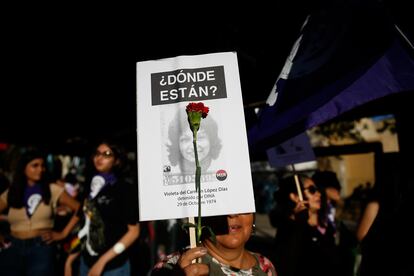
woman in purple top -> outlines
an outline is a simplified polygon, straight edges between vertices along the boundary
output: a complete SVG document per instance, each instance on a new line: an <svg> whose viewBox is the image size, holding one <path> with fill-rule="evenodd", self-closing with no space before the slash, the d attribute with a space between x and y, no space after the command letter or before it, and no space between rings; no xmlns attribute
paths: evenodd
<svg viewBox="0 0 414 276"><path fill-rule="evenodd" d="M80 204L67 194L63 188L53 183L49 184L45 178L45 159L43 155L40 151L34 149L30 149L23 153L18 162L10 188L0 195L0 212L9 206L8 219L10 226L10 237L6 237L7 243L4 238L0 236L0 244L4 246L0 253L0 275L54 275L53 263L54 257L52 242L63 240L70 232L78 220L76 213ZM62 204L67 206L72 210L74 215L62 230L57 232L52 230L54 225L53 217L56 204Z"/></svg>

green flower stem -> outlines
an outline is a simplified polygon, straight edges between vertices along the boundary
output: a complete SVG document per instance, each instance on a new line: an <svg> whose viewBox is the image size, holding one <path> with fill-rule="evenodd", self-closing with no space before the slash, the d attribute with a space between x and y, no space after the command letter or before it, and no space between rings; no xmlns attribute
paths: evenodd
<svg viewBox="0 0 414 276"><path fill-rule="evenodd" d="M198 191L198 210L197 231L196 239L197 245L201 243L201 235L202 231L201 218L201 189L200 185L201 173L201 169L198 158L197 145L197 130L193 130L193 143L195 156L196 168L195 177L196 191Z"/></svg>

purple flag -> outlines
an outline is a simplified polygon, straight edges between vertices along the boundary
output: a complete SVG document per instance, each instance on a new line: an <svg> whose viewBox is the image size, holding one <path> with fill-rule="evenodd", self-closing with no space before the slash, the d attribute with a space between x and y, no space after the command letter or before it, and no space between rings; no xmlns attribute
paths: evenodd
<svg viewBox="0 0 414 276"><path fill-rule="evenodd" d="M309 138L306 133L302 133L278 145L267 150L267 154L270 165L274 167L282 167L299 163L305 162L312 161L316 160Z"/></svg>
<svg viewBox="0 0 414 276"><path fill-rule="evenodd" d="M275 146L307 129L322 123L366 102L394 93L414 90L414 59L408 53L405 43L395 27L387 18L380 7L371 5L360 6L342 5L336 4L316 11L308 17L277 81L269 96L266 107L262 109L259 115L258 123L248 130L249 147L251 151L262 150Z"/></svg>

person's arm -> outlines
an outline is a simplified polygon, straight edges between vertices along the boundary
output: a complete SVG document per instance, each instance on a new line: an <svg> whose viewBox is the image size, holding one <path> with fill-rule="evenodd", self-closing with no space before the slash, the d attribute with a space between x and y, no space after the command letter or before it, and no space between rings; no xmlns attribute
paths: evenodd
<svg viewBox="0 0 414 276"><path fill-rule="evenodd" d="M72 217L65 227L61 232L57 232L53 231L42 234L42 238L46 243L50 243L54 241L58 241L63 239L67 237L74 227L79 220L79 218L77 215L78 210L80 206L79 202L72 198L67 192L63 191L59 198L59 204L67 206L73 211Z"/></svg>
<svg viewBox="0 0 414 276"><path fill-rule="evenodd" d="M0 221L6 221L8 219L6 215L1 214L8 206L7 203L7 193L5 192L0 196ZM4 247L4 237L1 232L0 235L0 248Z"/></svg>
<svg viewBox="0 0 414 276"><path fill-rule="evenodd" d="M1 193L0 200L0 213L1 213L8 207L7 200L7 191L5 191L5 193L4 191L2 195Z"/></svg>
<svg viewBox="0 0 414 276"><path fill-rule="evenodd" d="M80 254L79 252L75 252L77 253L73 253L69 254L65 262L64 269L64 276L72 276L72 265L75 260Z"/></svg>
<svg viewBox="0 0 414 276"><path fill-rule="evenodd" d="M376 217L378 213L379 209L379 202L375 201L373 201L368 203L363 213L362 218L358 226L356 234L358 241L362 241L368 232Z"/></svg>
<svg viewBox="0 0 414 276"><path fill-rule="evenodd" d="M93 275L100 275L103 271L106 264L120 253L116 253L115 250L115 245L112 247L101 256L98 260L91 268L88 275L92 276ZM140 227L138 223L134 225L128 225L128 229L127 231L116 244L121 244L125 247L123 248L126 249L138 238L140 231Z"/></svg>

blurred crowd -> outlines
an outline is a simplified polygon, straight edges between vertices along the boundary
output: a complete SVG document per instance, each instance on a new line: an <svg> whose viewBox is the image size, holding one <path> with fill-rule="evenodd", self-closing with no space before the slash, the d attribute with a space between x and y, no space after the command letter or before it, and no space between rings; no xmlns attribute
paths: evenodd
<svg viewBox="0 0 414 276"><path fill-rule="evenodd" d="M201 258L203 264L208 262L210 271L217 269L226 275L263 275L348 275L374 275L376 264L375 245L381 237L378 232L380 203L379 189L370 183L360 184L347 199L341 196L341 185L335 173L330 171L314 171L298 174L288 172L283 175L272 174L255 182L256 213L267 214L271 225L276 231L276 236L258 236L261 225L257 225L254 214L234 214L211 220L218 239L205 235L198 249L188 249L188 234L182 229L187 219L179 219L139 222L136 186L136 161L111 142L104 141L91 150L90 157L67 157L48 155L35 149L22 148L0 173L0 275L172 275L178 269L190 276L193 270L205 271L205 265L195 265L192 261ZM227 261L226 257L241 253L238 262ZM236 234L241 236L239 241L231 240ZM118 204L110 206L111 199ZM39 202L35 201L36 195L40 196ZM40 226L36 228L37 219Z"/></svg>

